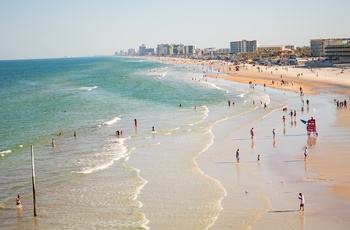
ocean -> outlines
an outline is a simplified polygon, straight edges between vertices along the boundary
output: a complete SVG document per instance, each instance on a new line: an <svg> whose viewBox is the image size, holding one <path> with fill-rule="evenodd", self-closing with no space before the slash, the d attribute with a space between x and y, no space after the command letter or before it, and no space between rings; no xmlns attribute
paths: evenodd
<svg viewBox="0 0 350 230"><path fill-rule="evenodd" d="M109 57L93 57L89 58L74 58L0 61L0 128L0 228L39 229L90 229L205 229L213 225L222 208L220 202L227 193L218 180L204 173L196 160L215 141L212 128L222 121L232 119L232 129L237 129L262 118L286 105L285 99L270 97L263 89L255 90L247 85L204 76L204 72L215 74L214 70L199 66L167 64L146 59ZM31 155L31 144L34 148L35 159L37 218L33 218ZM23 209L19 214L15 204L17 194L21 195ZM52 137L56 144L52 148ZM228 101L235 102L229 106Z"/></svg>

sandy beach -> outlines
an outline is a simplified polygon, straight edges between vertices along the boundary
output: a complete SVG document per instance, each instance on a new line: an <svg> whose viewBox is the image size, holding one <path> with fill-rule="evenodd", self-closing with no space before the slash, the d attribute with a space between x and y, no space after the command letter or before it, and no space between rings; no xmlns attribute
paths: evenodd
<svg viewBox="0 0 350 230"><path fill-rule="evenodd" d="M264 90L276 97L284 98L288 103L288 111L278 110L268 115L263 119L255 120L253 114L247 116L252 120L251 127L241 127L232 120L222 122L214 126L213 131L215 138L213 145L197 159L202 170L207 174L219 180L227 193L222 202L223 209L211 229L347 229L350 225L347 217L350 213L350 179L348 178L350 158L347 150L349 146L348 142L350 133L349 110L343 107L338 108L333 100L345 101L349 99L350 93L350 69L330 68L312 69L305 67L271 67L247 65L241 65L240 71L233 71L234 67L227 63L221 62L196 61L183 59L162 58L161 61L189 65L201 65L208 77L207 81L213 81L217 78L223 78L244 84L249 88L249 82L255 85L255 90ZM298 119L308 119L312 116L316 118L319 137L307 136L305 126ZM301 191L306 197L305 211L300 213L298 195ZM298 114L295 118L290 119L288 113L290 109L296 109ZM235 161L236 148L240 149L241 159L239 164ZM304 162L303 149L307 145L310 153ZM252 126L256 131L254 138L250 138L249 131ZM285 126L281 120L284 114L288 118ZM276 138L273 139L271 129L276 128ZM304 100L310 100L310 106L305 106ZM304 96L300 97L300 88L303 89ZM261 155L261 160L257 162L257 155ZM301 111L302 106L306 111ZM281 84L282 80L287 84Z"/></svg>
<svg viewBox="0 0 350 230"><path fill-rule="evenodd" d="M97 58L91 59L26 60L3 63L6 69L13 69L1 92L6 106L2 111L6 133L2 135L8 147L1 149L1 183L0 204L1 228L57 228L162 229L349 229L350 199L350 181L348 177L350 159L348 155L350 128L348 108L337 106L337 101L349 100L349 68L310 69L303 67L262 67L250 65L240 65L240 71L233 71L233 65L224 62L161 58L152 61L129 58ZM32 188L30 183L31 161L27 151L35 139L38 218L32 217ZM303 121L315 117L318 136L308 135ZM27 70L33 65L44 66L37 73L18 69L19 63ZM17 214L14 199L21 194L22 212ZM305 196L305 211L299 211L299 192ZM83 65L85 76L77 77L76 73L81 71ZM308 147L308 158L304 159L304 148ZM67 73L67 63L72 64L72 71ZM46 87L27 87L35 83ZM236 159L237 148L240 154L239 163ZM39 107L48 113L37 113ZM43 99L38 108L38 95ZM252 139L250 131L253 127L255 131ZM50 82L51 76L56 76L54 82ZM136 129L134 122L136 117L138 124ZM50 144L55 139L55 148ZM33 109L28 112L29 103ZM116 133L122 130L123 136ZM300 87L304 94L300 96ZM67 82L75 83L67 86Z"/></svg>

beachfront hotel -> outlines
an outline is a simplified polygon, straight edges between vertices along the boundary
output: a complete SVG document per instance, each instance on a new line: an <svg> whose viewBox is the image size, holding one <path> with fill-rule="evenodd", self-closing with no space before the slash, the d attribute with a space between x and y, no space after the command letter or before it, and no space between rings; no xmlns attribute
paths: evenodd
<svg viewBox="0 0 350 230"><path fill-rule="evenodd" d="M185 50L184 49L184 45L182 44L158 44L157 47L157 53L159 56L176 55L184 54Z"/></svg>
<svg viewBox="0 0 350 230"><path fill-rule="evenodd" d="M236 41L230 42L230 50L231 54L245 53L250 52L254 52L258 47L258 41L256 40L252 40L250 41L246 40L242 40L240 41Z"/></svg>
<svg viewBox="0 0 350 230"><path fill-rule="evenodd" d="M350 63L350 40L346 43L339 45L329 45L326 47L325 48L325 55L327 59L329 59L333 61L333 63L339 64L346 63Z"/></svg>
<svg viewBox="0 0 350 230"><path fill-rule="evenodd" d="M147 48L145 44L143 44L140 46L139 47L138 55L142 56L149 55L154 55L155 53L155 49L153 48Z"/></svg>
<svg viewBox="0 0 350 230"><path fill-rule="evenodd" d="M350 38L330 38L328 39L311 39L310 42L311 56L314 57L325 57L326 55L326 47L329 46L341 45L348 44L350 40Z"/></svg>
<svg viewBox="0 0 350 230"><path fill-rule="evenodd" d="M186 54L191 55L196 53L196 46L194 45L189 45L185 46L182 44L158 44L157 47L156 52L158 56L178 55Z"/></svg>

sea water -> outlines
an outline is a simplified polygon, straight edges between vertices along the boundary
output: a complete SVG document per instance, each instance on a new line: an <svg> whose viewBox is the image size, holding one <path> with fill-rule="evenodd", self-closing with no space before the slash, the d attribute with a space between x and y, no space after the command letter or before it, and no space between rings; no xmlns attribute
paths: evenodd
<svg viewBox="0 0 350 230"><path fill-rule="evenodd" d="M219 181L204 173L197 164L196 158L206 151L215 138L211 131L214 125L221 121L233 119L233 128L252 122L284 106L284 101L271 99L268 94L245 85L213 78L207 78L204 72L217 73L202 66L175 65L134 58L98 57L92 58L76 58L0 61L0 128L0 227L57 229L68 228L80 229L91 228L144 229L205 229L213 225L222 208L220 202L227 193ZM31 152L31 144L34 149L35 161L37 217L33 219ZM16 213L15 200L17 194L21 194L23 209L21 213ZM235 104L228 106L228 99ZM54 138L55 148L50 144Z"/></svg>

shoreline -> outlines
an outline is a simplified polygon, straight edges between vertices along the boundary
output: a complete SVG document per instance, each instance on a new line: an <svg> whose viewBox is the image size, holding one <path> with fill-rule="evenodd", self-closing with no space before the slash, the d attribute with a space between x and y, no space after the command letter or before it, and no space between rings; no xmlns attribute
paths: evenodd
<svg viewBox="0 0 350 230"><path fill-rule="evenodd" d="M312 69L293 67L264 67L263 73L259 72L257 68L249 65L239 71L229 71L228 64L179 59L159 58L160 61L180 65L202 65L207 70L202 73L211 78L220 78L237 82L249 86L249 81L261 90L274 89L282 95L287 95L292 98L288 104L288 109L301 107L299 94L301 86L305 97L311 97L317 104L311 106L310 115L315 111L324 111L317 115L319 123L326 119L328 114L335 114L335 121L330 123L330 127L325 127L320 136L305 143L311 147L307 163L297 166L301 172L295 173L293 167L286 173L288 180L286 187L294 191L291 201L285 200L282 187L275 187L275 191L271 191L265 179L258 178L269 174L271 178L286 170L271 158L267 159L263 156L263 161L269 161L269 165L275 169L269 169L263 174L250 164L242 165L235 167L234 148L230 142L236 140L234 132L222 126L215 134L224 140L214 140L214 145L224 145L218 151L224 151L218 155L214 155L221 161L228 162L228 165L213 166L213 162L206 162L204 155L199 158L199 164L203 171L219 180L229 194L221 202L223 207L214 226L218 226L222 229L229 229L233 226L238 227L253 226L259 229L266 229L266 224L275 219L274 212L280 212L284 215L280 221L295 222L295 215L290 215L282 208L295 206L298 201L293 197L300 191L294 186L304 188L307 195L308 205L313 206L307 209L308 217L318 223L306 225L311 228L326 226L338 218L344 222L336 226L342 229L350 224L346 220L347 211L342 213L336 210L350 206L350 179L347 179L347 165L350 161L350 157L346 156L347 141L350 124L348 120L349 112L346 108L337 108L332 101L337 98L342 101L348 98L350 93L347 87L350 87L350 70L348 69L340 75L341 69L333 68ZM247 221L238 226L233 217L239 215L237 208L244 210L248 205L239 206L243 199L246 199L247 195L239 185L245 184L249 189L249 183L240 181L235 187L232 183L232 176L227 175L234 175L242 177L243 173L246 181L255 181L255 190L260 190L264 195L255 197L256 201L250 208L257 211L253 216L248 217L243 215L238 218ZM286 150L292 158L287 162L303 162L300 152L295 155L291 150ZM304 214L301 215L300 226L290 223L290 226L305 228ZM298 138L301 139L294 143L302 148L306 135ZM332 215L328 216L327 211L318 212L315 208L335 211ZM281 112L276 111L270 116L279 120ZM247 170L260 176L251 178L246 172ZM255 122L258 129L264 129L266 125ZM256 156L249 156L249 163L256 162ZM249 140L239 139L241 143L245 143L250 146ZM274 151L271 147L264 147L263 150ZM286 145L291 139L287 134ZM247 135L243 131L239 130L240 135ZM289 84L280 84L282 79ZM220 132L224 132L229 138L224 137ZM323 128L321 123L318 127L318 131ZM330 137L335 144L329 144ZM291 143L288 148L295 149ZM286 162L282 157L279 161ZM221 125L217 125L213 132ZM258 139L254 145L258 146ZM271 126L274 122L268 121ZM258 151L246 149L245 151ZM262 139L260 145L264 145ZM230 160L226 159L230 154ZM281 164L290 167L286 163ZM232 166L236 169L232 172ZM274 72L265 73L270 70ZM277 190L281 194L276 194Z"/></svg>

